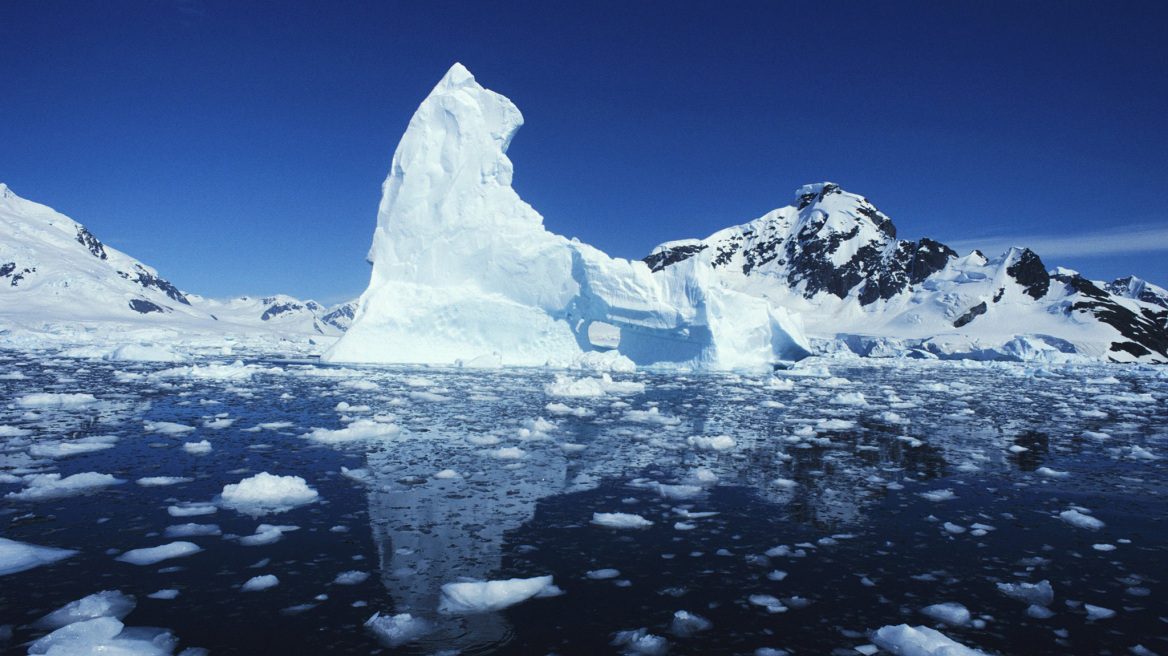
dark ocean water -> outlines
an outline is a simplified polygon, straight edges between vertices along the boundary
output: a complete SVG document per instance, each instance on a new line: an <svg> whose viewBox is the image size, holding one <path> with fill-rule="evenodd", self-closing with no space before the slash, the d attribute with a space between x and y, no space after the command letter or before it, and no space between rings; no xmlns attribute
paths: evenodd
<svg viewBox="0 0 1168 656"><path fill-rule="evenodd" d="M1130 654L1133 647L1168 655L1167 529L1168 379L1156 369L831 361L776 376L611 374L616 383L641 384L588 397L561 395L567 383L601 373L332 367L293 362L167 364L94 361L0 353L0 428L0 538L80 551L71 558L0 577L0 623L13 631L0 652L18 654L45 632L29 625L48 611L101 590L119 590L138 599L125 625L166 627L182 642L220 654L427 653L590 654L640 652L753 654L762 647L798 654L856 654L882 625L929 626L970 647L1001 654ZM261 473L300 477L320 495L316 502L254 517L224 506L205 516L172 517L168 507L217 501L225 486ZM501 611L456 616L438 611L442 586L462 580L498 580L551 575L562 595L528 600ZM126 482L59 498L35 500L21 496L32 473L108 473ZM424 618L429 632L403 645L362 626L376 612ZM178 540L194 541L203 551L143 567L115 560L119 553ZM1027 615L1028 603L1002 593L997 584L1046 581L1055 592L1044 620ZM36 446L114 435L114 447L67 457L36 457ZM273 544L247 547L238 540L264 523L298 527ZM594 513L633 513L653 523L645 529L615 529L593 524ZM189 522L218 525L222 535L165 539L166 527ZM946 601L963 605L970 622L948 625L921 612ZM705 618L709 628L688 632L671 625L679 610ZM382 436L344 441L339 433L309 433L350 425ZM243 592L243 582L268 573L280 579L273 589ZM194 479L164 487L142 487L135 480L158 475ZM70 407L29 394L93 394ZM370 574L355 586L333 582L349 570ZM206 439L212 451L197 456L181 446ZM614 644L637 629L661 638ZM1104 524L1092 530L1066 521L1091 516ZM173 600L146 597L163 589L179 591ZM172 435L159 422L193 427Z"/></svg>

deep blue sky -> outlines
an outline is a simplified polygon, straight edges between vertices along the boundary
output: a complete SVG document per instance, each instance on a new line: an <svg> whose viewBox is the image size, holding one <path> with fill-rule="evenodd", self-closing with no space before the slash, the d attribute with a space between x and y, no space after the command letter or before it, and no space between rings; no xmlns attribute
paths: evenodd
<svg viewBox="0 0 1168 656"><path fill-rule="evenodd" d="M544 216L546 227L624 257L641 257L660 241L705 235L787 204L803 183L831 180L874 201L909 239L926 235L967 249L1016 243L1033 247L1049 266L1065 265L1103 279L1134 273L1166 285L1168 275L1168 2L1142 2L709 2L285 2L281 4L202 0L4 1L0 28L0 182L87 225L96 236L155 267L184 290L211 296L281 292L328 302L358 295L368 282L367 252L391 155L415 108L454 61L462 61L483 85L513 99L527 119L511 147L516 190Z"/></svg>

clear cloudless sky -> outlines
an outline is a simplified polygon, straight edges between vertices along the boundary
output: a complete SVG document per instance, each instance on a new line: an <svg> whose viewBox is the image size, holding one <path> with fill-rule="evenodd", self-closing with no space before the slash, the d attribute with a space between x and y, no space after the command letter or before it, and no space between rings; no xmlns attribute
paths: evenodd
<svg viewBox="0 0 1168 656"><path fill-rule="evenodd" d="M413 112L454 61L463 62L483 85L514 100L527 120L511 145L516 190L544 216L547 228L623 257L640 258L661 241L707 235L789 203L801 184L829 180L867 197L892 218L904 238L927 236L968 249L1014 243L1035 249L1049 266L1068 266L1098 280L1134 273L1163 285L1168 276L1168 2L1146 1L909 1L539 2L134 0L0 0L0 182L85 224L97 237L157 268L182 289L212 297L281 292L331 303L354 297L368 284L367 252L393 151Z"/></svg>

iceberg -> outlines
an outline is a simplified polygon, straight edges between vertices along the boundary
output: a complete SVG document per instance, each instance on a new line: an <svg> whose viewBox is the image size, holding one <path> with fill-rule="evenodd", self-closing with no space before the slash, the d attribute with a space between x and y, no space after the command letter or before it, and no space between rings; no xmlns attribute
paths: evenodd
<svg viewBox="0 0 1168 656"><path fill-rule="evenodd" d="M612 346L593 346L588 330L597 322L620 330L619 352L639 366L721 369L757 368L806 357L811 351L799 317L758 297L732 290L722 283L708 262L694 258L654 273L645 262L612 258L597 249L545 230L542 217L512 189L513 166L505 152L524 119L516 106L506 97L481 87L462 64L455 64L418 108L396 150L385 182L369 259L373 266L370 284L360 298L351 328L322 358L330 362L450 364L491 360L509 366L569 365L585 354Z"/></svg>

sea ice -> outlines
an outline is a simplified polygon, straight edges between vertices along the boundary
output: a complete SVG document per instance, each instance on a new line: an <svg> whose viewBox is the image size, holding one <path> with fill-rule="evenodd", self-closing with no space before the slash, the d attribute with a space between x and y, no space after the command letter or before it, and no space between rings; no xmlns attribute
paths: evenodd
<svg viewBox="0 0 1168 656"><path fill-rule="evenodd" d="M252 577L241 586L241 591L245 592L265 590L274 587L279 584L279 579L274 575L269 574Z"/></svg>
<svg viewBox="0 0 1168 656"><path fill-rule="evenodd" d="M1059 512L1059 517L1065 522L1079 528L1095 530L1105 527L1105 523L1099 519L1073 509Z"/></svg>
<svg viewBox="0 0 1168 656"><path fill-rule="evenodd" d="M1054 595L1052 586L1048 580L1043 580L1037 583L1020 582L1016 583L997 583L997 588L1006 595L1020 600L1029 604L1040 606L1048 606L1053 600Z"/></svg>
<svg viewBox="0 0 1168 656"><path fill-rule="evenodd" d="M240 537L239 543L244 546L263 546L275 543L281 540L285 532L298 530L299 526L260 524L253 535Z"/></svg>
<svg viewBox="0 0 1168 656"><path fill-rule="evenodd" d="M178 435L194 431L196 427L174 422L160 421L148 422L144 423L144 429L149 432L172 435Z"/></svg>
<svg viewBox="0 0 1168 656"><path fill-rule="evenodd" d="M152 487L169 486L184 483L193 482L194 478L186 477L159 476L155 477L146 477L140 478L135 482L139 485L145 487Z"/></svg>
<svg viewBox="0 0 1168 656"><path fill-rule="evenodd" d="M209 453L214 449L208 440L202 440L198 442L189 442L183 444L183 450L193 455L204 455Z"/></svg>
<svg viewBox="0 0 1168 656"><path fill-rule="evenodd" d="M136 602L132 596L124 594L119 591L107 590L92 594L81 599L69 603L37 620L34 624L37 629L54 630L78 622L103 617L111 617L121 620L135 608Z"/></svg>
<svg viewBox="0 0 1168 656"><path fill-rule="evenodd" d="M96 403L97 399L92 394L78 393L35 393L22 396L16 400L17 406L27 408L77 408Z"/></svg>
<svg viewBox="0 0 1168 656"><path fill-rule="evenodd" d="M44 458L59 458L113 448L118 440L117 436L91 436L73 440L48 441L37 443L30 447L29 454L35 457Z"/></svg>
<svg viewBox="0 0 1168 656"><path fill-rule="evenodd" d="M716 437L692 436L687 438L687 442L691 447L700 450L725 451L736 447L736 441L729 436L724 435Z"/></svg>
<svg viewBox="0 0 1168 656"><path fill-rule="evenodd" d="M439 610L444 613L453 614L465 614L495 611L514 605L540 595L550 593L554 594L559 591L553 584L553 577L549 575L525 579L517 579L452 583L443 585L441 589L442 595Z"/></svg>
<svg viewBox="0 0 1168 656"><path fill-rule="evenodd" d="M200 547L191 542L177 541L155 547L129 550L114 559L116 560L142 566L152 565L164 560L191 555L203 551Z"/></svg>
<svg viewBox="0 0 1168 656"><path fill-rule="evenodd" d="M961 604L954 602L946 602L928 606L920 610L924 615L952 626L964 626L969 625L972 619L971 614L967 608Z"/></svg>
<svg viewBox="0 0 1168 656"><path fill-rule="evenodd" d="M713 624L705 618L681 609L675 613L670 625L670 632L679 637L689 637L698 632L710 629Z"/></svg>
<svg viewBox="0 0 1168 656"><path fill-rule="evenodd" d="M199 516L213 514L218 511L218 507L212 504L202 503L190 503L186 504L180 504L167 507L169 516L176 517L182 517Z"/></svg>
<svg viewBox="0 0 1168 656"><path fill-rule="evenodd" d="M621 574L619 570L610 568L603 568L605 569L591 570L585 573L586 578L593 580L600 580L613 579L619 577Z"/></svg>
<svg viewBox="0 0 1168 656"><path fill-rule="evenodd" d="M224 506L252 515L285 512L295 507L317 501L320 496L317 491L309 487L304 479L298 476L277 476L264 471L254 476L242 480L238 483L225 485L221 494L221 500Z"/></svg>
<svg viewBox="0 0 1168 656"><path fill-rule="evenodd" d="M163 538L193 537L206 536L216 536L221 534L220 526L213 524L208 524L186 523L187 524L172 525L167 527L163 534Z"/></svg>
<svg viewBox="0 0 1168 656"><path fill-rule="evenodd" d="M346 571L337 575L333 581L334 584L343 585L357 585L366 581L370 574L366 572L353 570L354 571Z"/></svg>
<svg viewBox="0 0 1168 656"><path fill-rule="evenodd" d="M359 440L395 435L400 432L400 428L392 423L386 423L365 419L358 419L344 428L332 430L323 428L315 428L303 436L309 439L328 444L334 444Z"/></svg>
<svg viewBox="0 0 1168 656"><path fill-rule="evenodd" d="M1088 620L1093 620L1112 618L1116 613L1114 610L1089 604L1084 604L1084 608L1087 612L1087 616Z"/></svg>
<svg viewBox="0 0 1168 656"><path fill-rule="evenodd" d="M653 522L637 514L619 513L593 513L592 524L609 528L619 529L636 528L646 528L653 525Z"/></svg>
<svg viewBox="0 0 1168 656"><path fill-rule="evenodd" d="M125 481L108 474L101 474L94 472L86 472L72 475L62 478L59 473L39 474L32 474L24 477L25 489L7 494L6 498L21 500L32 501L73 496L95 491L116 484L124 483Z"/></svg>
<svg viewBox="0 0 1168 656"><path fill-rule="evenodd" d="M669 651L669 644L667 640L659 636L649 633L645 627L631 631L622 631L617 633L612 643L615 646L623 647L626 654L640 656L663 656Z"/></svg>
<svg viewBox="0 0 1168 656"><path fill-rule="evenodd" d="M433 630L431 623L424 619L407 613L403 613L390 617L381 617L380 613L375 613L364 625L380 639L387 647L397 647L413 641L429 633Z"/></svg>
<svg viewBox="0 0 1168 656"><path fill-rule="evenodd" d="M950 489L943 489L939 490L934 490L920 493L920 496L930 501L939 502L950 500L957 498L957 495Z"/></svg>
<svg viewBox="0 0 1168 656"><path fill-rule="evenodd" d="M935 630L923 626L911 627L906 624L892 626L884 626L873 633L872 638L874 643L898 656L989 656L984 652L966 647Z"/></svg>
<svg viewBox="0 0 1168 656"><path fill-rule="evenodd" d="M0 537L0 576L27 570L38 566L55 562L76 554L79 551L40 546L16 541Z"/></svg>

